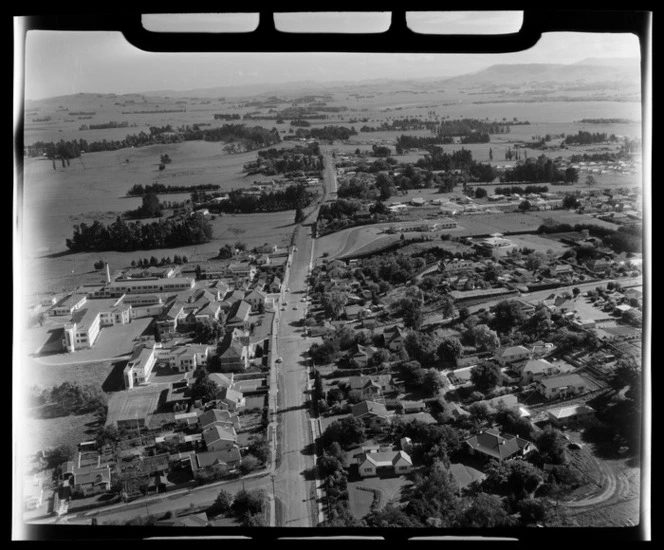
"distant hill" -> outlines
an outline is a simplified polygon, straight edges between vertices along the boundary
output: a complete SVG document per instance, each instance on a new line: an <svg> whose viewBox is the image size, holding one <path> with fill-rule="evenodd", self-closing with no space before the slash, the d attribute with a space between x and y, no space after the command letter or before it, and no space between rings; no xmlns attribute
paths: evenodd
<svg viewBox="0 0 664 550"><path fill-rule="evenodd" d="M613 82L617 84L630 84L634 82L640 82L640 67L638 62L625 63L621 61L613 63L608 60L602 60L602 64L594 63L592 59L588 59L574 64L504 64L494 65L472 74L463 75L440 81L445 85L460 88L481 85L520 85L534 83L550 83L562 84L583 82L587 84L605 82Z"/></svg>
<svg viewBox="0 0 664 550"><path fill-rule="evenodd" d="M91 109L104 99L120 103L130 102L137 104L147 101L152 103L159 98L183 99L188 98L211 99L227 98L234 100L257 96L283 95L292 97L325 92L349 92L357 90L391 93L404 89L419 90L441 88L450 93L460 93L487 90L482 93L520 88L547 88L552 92L573 89L588 93L606 94L607 90L624 98L639 92L641 79L638 59L626 58L588 58L572 64L541 63L523 64L496 64L479 71L448 78L428 78L419 80L379 79L363 81L346 81L326 82L306 81L225 86L178 91L174 90L158 90L124 95L84 93L57 97L36 101L26 101L26 107L74 107L80 110Z"/></svg>

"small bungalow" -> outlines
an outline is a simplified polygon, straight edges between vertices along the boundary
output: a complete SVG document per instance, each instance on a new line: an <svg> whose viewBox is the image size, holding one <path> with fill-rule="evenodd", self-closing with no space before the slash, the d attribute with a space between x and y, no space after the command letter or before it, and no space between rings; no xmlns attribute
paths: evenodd
<svg viewBox="0 0 664 550"><path fill-rule="evenodd" d="M246 405L246 398L244 397L242 392L230 387L226 387L221 389L218 395L218 399L220 400L219 406L230 411L237 411L244 408Z"/></svg>
<svg viewBox="0 0 664 550"><path fill-rule="evenodd" d="M559 369L548 361L544 359L537 359L533 360L529 360L521 371L520 384L522 385L526 385L546 377L555 375L560 373Z"/></svg>
<svg viewBox="0 0 664 550"><path fill-rule="evenodd" d="M403 327L396 325L383 331L383 345L391 351L400 351L403 347L405 343L406 333Z"/></svg>
<svg viewBox="0 0 664 550"><path fill-rule="evenodd" d="M361 392L364 399L370 399L374 397L379 396L396 391L396 387L393 383L391 375L388 374L384 375L358 376L353 376L348 379L348 383L351 390L358 390Z"/></svg>
<svg viewBox="0 0 664 550"><path fill-rule="evenodd" d="M248 321L252 306L247 302L242 299L235 304L230 310L226 322L226 326L238 325L242 325Z"/></svg>
<svg viewBox="0 0 664 550"><path fill-rule="evenodd" d="M352 406L351 411L352 416L363 420L370 428L379 429L390 424L393 414L387 411L385 405L371 401L366 400Z"/></svg>
<svg viewBox="0 0 664 550"><path fill-rule="evenodd" d="M348 351L345 358L351 363L355 364L359 368L365 368L377 350L375 347L369 346L363 346L359 344L354 344Z"/></svg>
<svg viewBox="0 0 664 550"><path fill-rule="evenodd" d="M201 469L227 472L236 468L241 464L242 458L238 447L235 446L228 449L196 453L192 462L192 469L197 470Z"/></svg>
<svg viewBox="0 0 664 550"><path fill-rule="evenodd" d="M595 410L590 406L583 404L578 404L565 407L561 407L547 410L548 420L557 427L564 427L575 426L583 422L594 418L595 414Z"/></svg>
<svg viewBox="0 0 664 550"><path fill-rule="evenodd" d="M536 390L548 400L557 399L580 394L588 390L587 383L579 374L566 374L565 375L557 376L549 378L545 378L536 382Z"/></svg>
<svg viewBox="0 0 664 550"><path fill-rule="evenodd" d="M214 409L210 409L197 416L197 420L202 429L205 429L213 425L230 426L235 430L240 430L240 424L238 416L228 410Z"/></svg>
<svg viewBox="0 0 664 550"><path fill-rule="evenodd" d="M465 441L466 446L470 453L474 455L478 455L488 459L496 459L501 461L524 456L535 449L534 444L517 436L507 434L501 435L496 429L488 429L480 431L477 435L472 436Z"/></svg>
<svg viewBox="0 0 664 550"><path fill-rule="evenodd" d="M362 453L358 459L358 471L361 477L366 477L384 475L400 475L409 473L412 469L413 465L410 456L403 450L398 451L376 452Z"/></svg>
<svg viewBox="0 0 664 550"><path fill-rule="evenodd" d="M223 427L215 424L210 426L203 430L202 436L208 451L229 450L236 446L237 436L233 428Z"/></svg>
<svg viewBox="0 0 664 550"><path fill-rule="evenodd" d="M499 348L495 351L494 358L497 361L503 366L514 363L518 361L524 360L529 358L531 353L526 347L520 345L518 346L512 346L503 348Z"/></svg>

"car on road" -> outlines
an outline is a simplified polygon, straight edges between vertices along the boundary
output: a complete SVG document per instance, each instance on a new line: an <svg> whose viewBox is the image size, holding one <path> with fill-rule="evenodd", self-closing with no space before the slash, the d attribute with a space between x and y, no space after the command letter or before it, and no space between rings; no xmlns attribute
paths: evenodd
<svg viewBox="0 0 664 550"><path fill-rule="evenodd" d="M298 308L298 307L296 304L294 307L293 305L293 310L297 310Z"/></svg>
<svg viewBox="0 0 664 550"><path fill-rule="evenodd" d="M282 363L283 361L282 357L278 357L276 360L277 363Z"/></svg>

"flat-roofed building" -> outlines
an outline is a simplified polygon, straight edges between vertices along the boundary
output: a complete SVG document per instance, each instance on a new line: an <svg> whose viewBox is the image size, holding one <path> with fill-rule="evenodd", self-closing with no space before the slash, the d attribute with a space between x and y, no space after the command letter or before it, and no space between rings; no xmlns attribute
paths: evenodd
<svg viewBox="0 0 664 550"><path fill-rule="evenodd" d="M124 294L142 294L160 292L175 293L190 289L195 286L195 279L187 277L174 277L170 278L150 278L119 280L108 283L103 289L102 294L110 297L117 296Z"/></svg>
<svg viewBox="0 0 664 550"><path fill-rule="evenodd" d="M52 316L63 316L72 315L74 312L83 307L87 300L87 295L75 293L70 295L69 295L61 300L52 307L50 311Z"/></svg>
<svg viewBox="0 0 664 550"><path fill-rule="evenodd" d="M200 366L206 366L210 355L210 351L214 347L206 344L189 344L173 346L163 347L156 346L155 351L157 362L167 365L172 368L176 368L180 373L191 372Z"/></svg>
<svg viewBox="0 0 664 550"><path fill-rule="evenodd" d="M62 343L63 350L71 352L81 349L87 349L92 347L96 341L103 326L110 326L129 323L133 318L131 314L132 306L124 303L122 297L118 299L95 299L85 300L84 304L73 312L71 322L66 324L63 328Z"/></svg>

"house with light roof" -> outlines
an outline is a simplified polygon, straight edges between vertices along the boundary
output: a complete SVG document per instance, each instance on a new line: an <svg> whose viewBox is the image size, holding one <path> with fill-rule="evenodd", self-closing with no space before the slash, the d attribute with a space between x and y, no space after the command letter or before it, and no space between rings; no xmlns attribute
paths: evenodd
<svg viewBox="0 0 664 550"><path fill-rule="evenodd" d="M361 478L385 475L401 475L409 473L413 467L412 459L404 450L394 450L392 451L383 451L367 452L361 453L357 459L358 472Z"/></svg>
<svg viewBox="0 0 664 550"><path fill-rule="evenodd" d="M531 352L524 346L520 345L518 346L501 347L495 350L494 355L494 359L503 366L530 358Z"/></svg>
<svg viewBox="0 0 664 550"><path fill-rule="evenodd" d="M541 379L537 381L535 386L536 390L548 400L558 399L581 394L588 391L588 385L585 379L578 374L573 373Z"/></svg>
<svg viewBox="0 0 664 550"><path fill-rule="evenodd" d="M134 346L133 353L123 371L124 384L126 389L130 389L136 386L146 384L154 366L157 360L156 353L156 346L153 342L152 344L139 343Z"/></svg>
<svg viewBox="0 0 664 550"><path fill-rule="evenodd" d="M595 409L585 404L575 404L569 406L559 407L547 410L547 416L549 421L557 427L561 428L578 426L577 425L587 421L595 417Z"/></svg>

